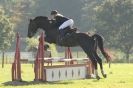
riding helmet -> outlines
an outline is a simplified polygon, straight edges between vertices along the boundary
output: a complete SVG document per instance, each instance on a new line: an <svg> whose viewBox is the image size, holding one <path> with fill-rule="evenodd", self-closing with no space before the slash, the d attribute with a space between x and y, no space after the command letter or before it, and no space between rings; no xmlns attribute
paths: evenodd
<svg viewBox="0 0 133 88"><path fill-rule="evenodd" d="M55 15L59 13L58 12L57 10L53 10L52 12L51 10L51 15Z"/></svg>

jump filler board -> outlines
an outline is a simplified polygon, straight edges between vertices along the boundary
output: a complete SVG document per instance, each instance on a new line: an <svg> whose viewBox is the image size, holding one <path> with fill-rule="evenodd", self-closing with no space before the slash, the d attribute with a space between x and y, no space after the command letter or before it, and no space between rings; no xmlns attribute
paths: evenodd
<svg viewBox="0 0 133 88"><path fill-rule="evenodd" d="M51 66L53 67L47 66L44 68L45 74L45 80L49 82L57 81L68 80L81 79L85 79L87 75L87 69L85 64L80 64L76 65L70 65L66 66L62 65L61 67L61 65L57 66Z"/></svg>

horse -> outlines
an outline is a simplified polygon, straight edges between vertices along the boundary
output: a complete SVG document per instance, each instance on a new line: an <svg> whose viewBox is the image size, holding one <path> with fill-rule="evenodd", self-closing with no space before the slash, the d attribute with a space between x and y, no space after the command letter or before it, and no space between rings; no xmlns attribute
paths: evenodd
<svg viewBox="0 0 133 88"><path fill-rule="evenodd" d="M99 63L101 71L102 74L105 79L107 76L107 75L104 71L102 61L102 59L98 56L97 51L97 47L99 48L101 52L108 62L110 61L110 57L106 51L103 46L103 37L98 34L93 34L95 35L90 36L86 33L76 32L71 32L70 37L65 40L62 44L58 42L59 38L58 26L57 28L55 25L55 23L46 16L38 16L33 19L30 19L30 21L28 27L28 32L27 37L31 38L37 33L38 29L42 29L45 33L46 37L45 35L45 41L49 43L53 43L59 46L70 47L80 46L87 55L90 60L91 60L92 64L94 67L95 76L98 81L101 78L98 73L98 70L97 63Z"/></svg>

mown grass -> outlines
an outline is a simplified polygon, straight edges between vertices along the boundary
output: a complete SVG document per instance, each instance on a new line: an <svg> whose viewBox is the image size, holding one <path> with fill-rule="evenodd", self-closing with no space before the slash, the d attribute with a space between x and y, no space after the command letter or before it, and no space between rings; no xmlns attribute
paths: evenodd
<svg viewBox="0 0 133 88"><path fill-rule="evenodd" d="M12 85L11 78L11 65L7 64L9 65L4 65L6 66L2 69L0 66L0 88L133 88L133 64L112 64L111 69L109 69L107 64L104 64L105 69L108 75L109 76L105 79L103 78L100 80L99 81L95 79L84 79L76 80L72 80L57 82L50 83L38 82L33 82L34 76L33 68L31 64L23 64L22 67L22 79L26 82L19 83L16 85Z"/></svg>

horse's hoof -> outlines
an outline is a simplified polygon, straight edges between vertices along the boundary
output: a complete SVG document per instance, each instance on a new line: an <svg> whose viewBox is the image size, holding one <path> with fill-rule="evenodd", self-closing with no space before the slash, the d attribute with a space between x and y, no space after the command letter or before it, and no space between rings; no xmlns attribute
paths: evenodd
<svg viewBox="0 0 133 88"><path fill-rule="evenodd" d="M106 78L107 78L107 74L103 74L103 77Z"/></svg>
<svg viewBox="0 0 133 88"><path fill-rule="evenodd" d="M100 76L96 76L96 79L99 80L100 80Z"/></svg>
<svg viewBox="0 0 133 88"><path fill-rule="evenodd" d="M96 77L96 75L92 74L91 73L90 78L95 79Z"/></svg>

